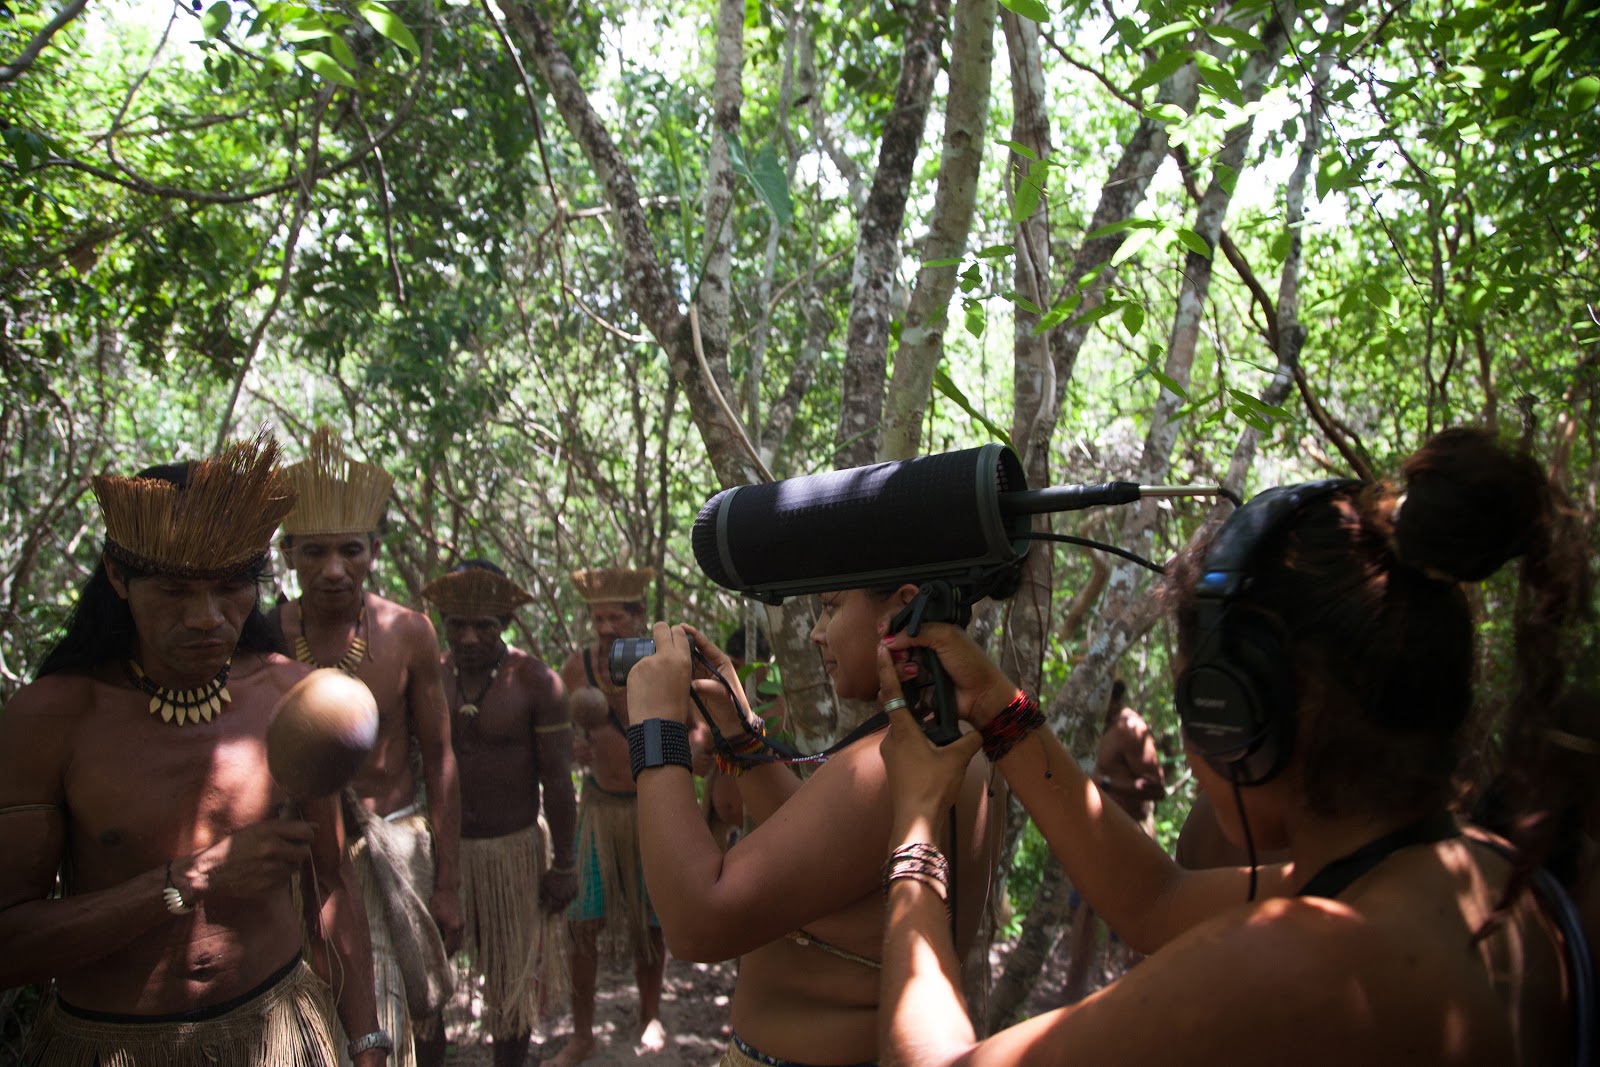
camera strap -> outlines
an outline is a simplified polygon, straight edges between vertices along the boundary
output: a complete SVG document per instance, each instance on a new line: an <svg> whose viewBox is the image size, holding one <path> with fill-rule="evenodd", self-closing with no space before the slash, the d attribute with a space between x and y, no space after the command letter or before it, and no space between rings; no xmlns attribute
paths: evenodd
<svg viewBox="0 0 1600 1067"><path fill-rule="evenodd" d="M609 696L599 683L593 667L590 647L586 646L582 653L582 660L590 685L607 697L607 715L613 728L626 737L627 733L626 724L622 723L610 701Z"/></svg>

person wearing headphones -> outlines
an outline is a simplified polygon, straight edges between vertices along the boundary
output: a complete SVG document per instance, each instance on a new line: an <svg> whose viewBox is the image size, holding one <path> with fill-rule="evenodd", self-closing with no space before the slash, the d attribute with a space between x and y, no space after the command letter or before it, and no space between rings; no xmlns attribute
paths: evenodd
<svg viewBox="0 0 1600 1067"><path fill-rule="evenodd" d="M893 651L920 645L934 650L957 686L960 715L979 729L944 748L933 748L904 711L896 709L882 747L893 801L880 1017L882 1055L888 1063L1316 1063L1541 1064L1591 1062L1592 972L1570 905L1528 856L1457 822L1449 807L1474 698L1474 620L1463 583L1484 580L1509 559L1523 557L1510 719L1536 723L1564 684L1591 609L1583 555L1559 532L1560 506L1538 467L1477 430L1442 432L1404 463L1405 487L1333 480L1265 491L1231 516L1198 561L1186 560L1174 577L1181 666L1175 692L1187 754L1228 835L1253 856L1256 849L1287 848L1287 865L1182 870L1083 774L1029 699L958 628L937 624L887 640L879 656L880 700L894 706L900 691ZM978 1041L961 1002L946 924L938 828L965 763L981 746L999 769L1084 897L1133 948L1151 954L1143 965L1079 1005L1050 1012Z"/></svg>

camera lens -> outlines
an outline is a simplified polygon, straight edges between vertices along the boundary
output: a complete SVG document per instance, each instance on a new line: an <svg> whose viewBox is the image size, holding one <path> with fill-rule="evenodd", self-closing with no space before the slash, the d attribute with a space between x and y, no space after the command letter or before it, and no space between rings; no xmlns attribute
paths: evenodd
<svg viewBox="0 0 1600 1067"><path fill-rule="evenodd" d="M619 638L613 642L609 657L609 670L612 683L619 686L625 686L628 674L640 660L654 654L655 650L655 643L652 638Z"/></svg>

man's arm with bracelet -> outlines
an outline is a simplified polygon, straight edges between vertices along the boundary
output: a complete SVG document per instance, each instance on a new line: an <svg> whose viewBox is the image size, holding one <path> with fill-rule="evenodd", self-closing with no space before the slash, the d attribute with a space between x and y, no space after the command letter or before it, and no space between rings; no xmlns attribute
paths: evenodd
<svg viewBox="0 0 1600 1067"><path fill-rule="evenodd" d="M556 912L566 907L576 895L577 885L574 846L576 819L576 801L571 777L574 735L565 686L559 675L546 667L541 678L530 680L540 695L533 703L532 722L541 804L550 833L553 862L541 888L541 902L548 912Z"/></svg>
<svg viewBox="0 0 1600 1067"><path fill-rule="evenodd" d="M308 939L314 958L321 957L318 969L331 986L336 999L336 1011L345 1033L357 1039L378 1031L368 919L354 868L344 845L340 807L337 796L328 796L304 803L304 817L319 827L311 845L313 878L305 880L320 902L316 927L308 930ZM354 1061L357 1067L376 1067L383 1062L388 1052L379 1046L363 1051Z"/></svg>

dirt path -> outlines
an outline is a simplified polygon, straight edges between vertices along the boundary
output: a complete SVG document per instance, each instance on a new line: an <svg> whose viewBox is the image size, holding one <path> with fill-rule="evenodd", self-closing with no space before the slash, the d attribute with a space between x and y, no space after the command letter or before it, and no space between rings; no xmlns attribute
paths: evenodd
<svg viewBox="0 0 1600 1067"><path fill-rule="evenodd" d="M633 1052L638 1033L637 996L630 967L603 965L598 984L595 1029L600 1048L585 1064L595 1067L611 1067L638 1062L668 1067L710 1067L718 1062L727 1040L726 1026L734 977L734 963L694 964L668 958L662 1000L662 1020L669 1034L668 1048L662 1053L647 1056ZM455 1067L489 1067L491 1060L487 1044L481 1043L471 1022L470 1007L460 1002L452 1006L452 1049L447 1063ZM561 1011L550 1016L534 1034L529 1064L552 1057L560 1050L571 1030L570 1012Z"/></svg>

